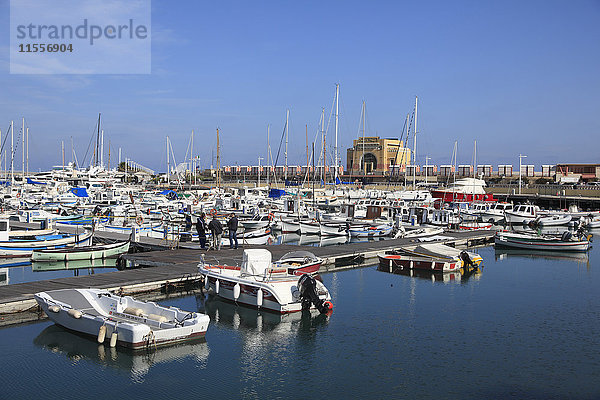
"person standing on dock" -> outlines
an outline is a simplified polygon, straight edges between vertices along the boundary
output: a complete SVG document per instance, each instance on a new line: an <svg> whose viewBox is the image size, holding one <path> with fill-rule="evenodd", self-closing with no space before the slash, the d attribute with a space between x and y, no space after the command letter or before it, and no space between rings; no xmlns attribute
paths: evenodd
<svg viewBox="0 0 600 400"><path fill-rule="evenodd" d="M238 225L238 220L234 213L232 213L229 220L227 224L228 230L228 234L230 246L230 249L237 249L238 247L237 233ZM235 241L235 245L234 247L234 243Z"/></svg>
<svg viewBox="0 0 600 400"><path fill-rule="evenodd" d="M221 241L223 232L223 228L221 224L218 220L216 214L212 215L212 219L208 225L208 227L212 234L213 238L213 248L217 250L220 250L221 246Z"/></svg>
<svg viewBox="0 0 600 400"><path fill-rule="evenodd" d="M197 219L196 225L196 229L197 231L201 249L206 249L206 224L204 218L205 218L204 213L201 213Z"/></svg>

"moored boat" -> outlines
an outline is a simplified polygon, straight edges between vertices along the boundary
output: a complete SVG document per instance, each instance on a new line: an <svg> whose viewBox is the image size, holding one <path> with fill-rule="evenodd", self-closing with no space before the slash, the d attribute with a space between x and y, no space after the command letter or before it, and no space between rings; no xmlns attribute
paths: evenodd
<svg viewBox="0 0 600 400"><path fill-rule="evenodd" d="M207 264L202 261L199 265L199 273L205 277L205 287L210 293L227 300L253 307L262 308L283 314L296 312L306 309L315 308L325 314L332 309L330 294L326 287L320 282L308 274L304 274L299 278L295 275L288 273L287 268L280 267L271 263L271 253L264 249L245 249L243 256L242 267L223 265L213 265Z"/></svg>
<svg viewBox="0 0 600 400"><path fill-rule="evenodd" d="M34 250L32 253L32 261L59 261L82 260L90 260L116 257L121 254L128 252L130 245L130 241L107 244L69 248L51 249L44 249Z"/></svg>
<svg viewBox="0 0 600 400"><path fill-rule="evenodd" d="M378 255L380 265L382 268L389 267L393 268L396 267L404 269L420 269L443 272L448 272L457 271L464 267L478 267L482 264L483 260L479 254L466 251L462 251L446 245L435 243L422 244L407 246Z"/></svg>
<svg viewBox="0 0 600 400"><path fill-rule="evenodd" d="M577 232L574 236L570 231L565 231L561 236L553 235L542 235L535 233L500 231L495 234L495 242L496 246L530 249L535 250L568 251L586 251L590 248L589 236L585 237Z"/></svg>
<svg viewBox="0 0 600 400"><path fill-rule="evenodd" d="M111 347L118 345L135 349L150 348L200 338L205 335L210 319L207 315L184 311L174 307L164 307L152 302L138 301L129 296L117 296L106 290L96 289L62 289L36 293L34 296L38 304L53 322L70 330L97 337L98 343L110 342Z"/></svg>
<svg viewBox="0 0 600 400"><path fill-rule="evenodd" d="M324 260L307 251L293 251L285 254L273 264L287 269L288 274L300 276L305 273L312 274L317 273Z"/></svg>

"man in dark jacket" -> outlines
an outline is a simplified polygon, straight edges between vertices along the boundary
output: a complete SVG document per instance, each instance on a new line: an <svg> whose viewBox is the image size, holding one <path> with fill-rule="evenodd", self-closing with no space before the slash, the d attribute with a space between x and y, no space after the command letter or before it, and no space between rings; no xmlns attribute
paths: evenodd
<svg viewBox="0 0 600 400"><path fill-rule="evenodd" d="M237 249L238 247L238 242L236 233L238 228L238 220L235 215L235 214L232 213L229 220L227 224L228 230L228 234L230 246L230 249ZM235 248L234 245L234 241L235 243Z"/></svg>
<svg viewBox="0 0 600 400"><path fill-rule="evenodd" d="M202 249L206 249L206 224L204 219L205 217L203 213L198 217L196 224L196 228L198 235L201 248Z"/></svg>
<svg viewBox="0 0 600 400"><path fill-rule="evenodd" d="M221 246L221 241L223 232L223 228L221 224L218 220L215 213L215 215L213 215L212 219L208 225L208 227L212 234L213 238L213 248L217 250L220 250Z"/></svg>

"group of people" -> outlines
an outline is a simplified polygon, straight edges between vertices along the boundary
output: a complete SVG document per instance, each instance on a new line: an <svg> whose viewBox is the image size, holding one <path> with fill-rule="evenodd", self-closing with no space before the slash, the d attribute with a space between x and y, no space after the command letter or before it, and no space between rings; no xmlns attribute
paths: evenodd
<svg viewBox="0 0 600 400"><path fill-rule="evenodd" d="M207 225L205 221L205 214L201 213L196 223L196 228L198 235L201 249L207 249L206 244L206 230L210 231L212 235L212 249L221 250L221 244L223 232L224 230L222 225L215 215L213 215L211 220ZM238 225L238 218L232 213L227 223L228 234L230 249L237 249L238 247L237 233Z"/></svg>

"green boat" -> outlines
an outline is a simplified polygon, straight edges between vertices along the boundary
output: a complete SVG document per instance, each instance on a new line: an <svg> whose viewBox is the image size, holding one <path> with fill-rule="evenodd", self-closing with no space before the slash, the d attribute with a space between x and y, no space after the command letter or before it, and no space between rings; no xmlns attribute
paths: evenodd
<svg viewBox="0 0 600 400"><path fill-rule="evenodd" d="M129 251L130 241L108 244L70 248L34 250L32 254L32 261L61 261L84 260L90 260L116 257L121 254Z"/></svg>

